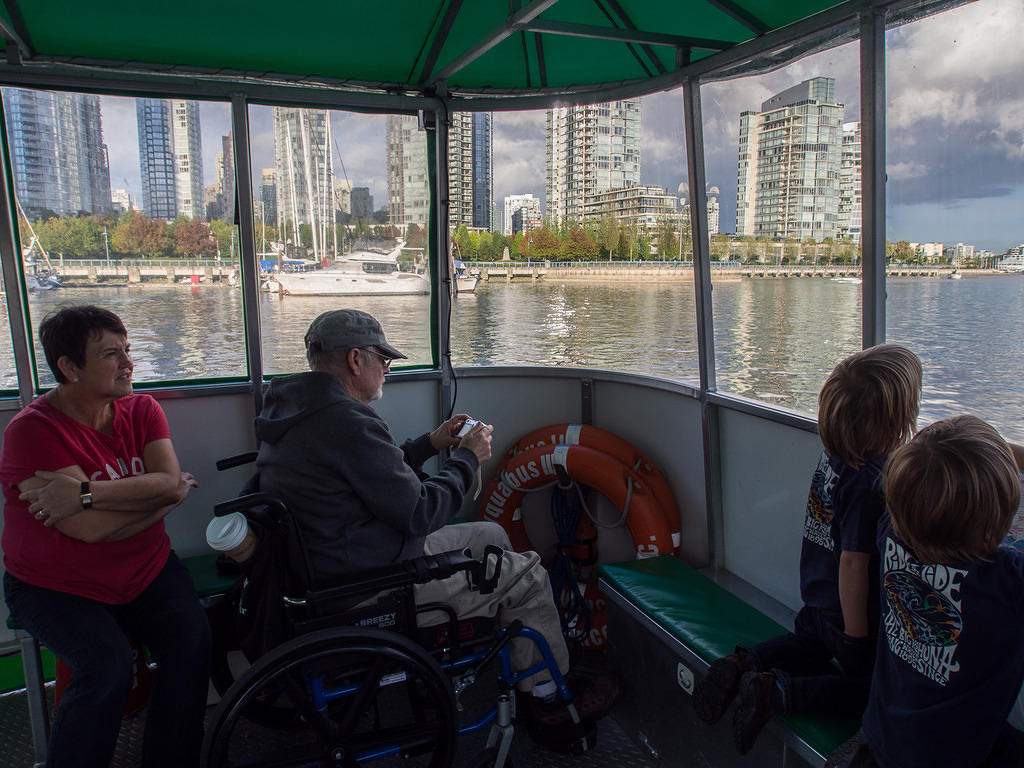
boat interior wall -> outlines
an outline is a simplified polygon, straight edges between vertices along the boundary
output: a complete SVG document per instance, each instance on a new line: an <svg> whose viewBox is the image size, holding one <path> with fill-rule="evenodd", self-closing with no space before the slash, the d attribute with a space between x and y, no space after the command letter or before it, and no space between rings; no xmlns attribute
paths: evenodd
<svg viewBox="0 0 1024 768"><path fill-rule="evenodd" d="M809 483L821 445L815 431L767 420L754 415L727 409L719 409L719 439L721 462L721 533L717 536L723 543L723 566L728 570L794 610L800 606L798 567Z"/></svg>
<svg viewBox="0 0 1024 768"><path fill-rule="evenodd" d="M704 450L701 438L701 409L699 401L671 392L649 388L641 384L618 381L601 381L595 394L594 424L621 436L654 461L665 475L671 489L681 516L682 540L680 555L691 566L699 568L708 564L711 560L708 536L708 517L704 476Z"/></svg>

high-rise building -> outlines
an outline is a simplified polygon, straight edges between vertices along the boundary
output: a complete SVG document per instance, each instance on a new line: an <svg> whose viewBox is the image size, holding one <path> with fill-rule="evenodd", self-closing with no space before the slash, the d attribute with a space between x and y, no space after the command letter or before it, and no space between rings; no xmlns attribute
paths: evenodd
<svg viewBox="0 0 1024 768"><path fill-rule="evenodd" d="M326 251L325 246L333 230L334 192L332 155L329 113L325 110L273 107L275 162L277 194L277 212L282 223L281 238L296 244L300 243L301 224L311 225L313 256L319 259Z"/></svg>
<svg viewBox="0 0 1024 768"><path fill-rule="evenodd" d="M599 192L639 185L641 168L641 105L638 98L619 101L550 109L547 114L546 125L547 150L546 155L546 216L556 222L565 219L580 221L589 202Z"/></svg>
<svg viewBox="0 0 1024 768"><path fill-rule="evenodd" d="M232 133L230 132L221 138L222 150L216 157L215 167L216 171L216 182L220 196L219 201L221 218L230 223L235 223L235 210L236 190L233 157L233 146Z"/></svg>
<svg viewBox="0 0 1024 768"><path fill-rule="evenodd" d="M543 225L539 206L528 206L524 205L515 211L512 216L512 235L519 233L525 234L539 228Z"/></svg>
<svg viewBox="0 0 1024 768"><path fill-rule="evenodd" d="M837 236L844 107L834 99L834 78L816 77L785 90L762 103L760 112L746 111L740 115L736 234L745 236L823 240Z"/></svg>
<svg viewBox="0 0 1024 768"><path fill-rule="evenodd" d="M263 221L269 226L279 226L277 204L277 195L276 172L275 168L263 168L261 172L261 180L259 192L259 197L262 208Z"/></svg>
<svg viewBox="0 0 1024 768"><path fill-rule="evenodd" d="M103 141L101 108L99 96L73 93L59 93L11 88L4 88L8 136L15 187L19 202L28 216L34 218L47 211L62 215L75 215L80 212L103 213L111 210L110 183L107 149Z"/></svg>
<svg viewBox="0 0 1024 768"><path fill-rule="evenodd" d="M368 187L353 187L351 195L351 213L353 218L360 219L360 218L367 219L371 218L373 214L373 198Z"/></svg>
<svg viewBox="0 0 1024 768"><path fill-rule="evenodd" d="M352 185L351 181L346 178L335 178L334 183L334 188L336 212L347 214L351 214L351 201Z"/></svg>
<svg viewBox="0 0 1024 768"><path fill-rule="evenodd" d="M387 164L388 172L388 201L389 221L396 226L405 226L412 223L422 226L428 221L430 206L429 186L427 175L427 144L425 135L419 129L417 116L388 115L386 119Z"/></svg>
<svg viewBox="0 0 1024 768"><path fill-rule="evenodd" d="M171 133L175 164L176 205L178 214L194 218L202 218L205 212L203 195L204 191L199 111L197 102L189 100L171 100L170 107L172 114Z"/></svg>
<svg viewBox="0 0 1024 768"><path fill-rule="evenodd" d="M583 219L599 219L607 215L611 216L618 222L634 226L637 231L647 234L654 234L668 220L674 222L678 220L678 198L661 187L653 186L631 186L598 192L591 196L582 212Z"/></svg>
<svg viewBox="0 0 1024 768"><path fill-rule="evenodd" d="M492 193L492 148L490 115L454 112L450 116L448 139L449 222L453 229L460 226L488 228ZM389 115L387 119L388 195L389 221L401 227L412 223L422 227L426 225L429 216L430 202L427 174L427 149L426 136L419 128L418 117Z"/></svg>
<svg viewBox="0 0 1024 768"><path fill-rule="evenodd" d="M493 154L492 115L488 113L473 113L472 118L472 162L473 208L472 225L489 231L492 227L493 175Z"/></svg>
<svg viewBox="0 0 1024 768"><path fill-rule="evenodd" d="M843 125L841 157L839 198L837 229L837 238L848 239L857 244L861 243L862 227L862 169L861 146L861 122L850 122Z"/></svg>
<svg viewBox="0 0 1024 768"><path fill-rule="evenodd" d="M454 229L461 225L473 226L474 208L473 113L453 112L450 116L448 139L449 164L448 173L449 197L449 225Z"/></svg>
<svg viewBox="0 0 1024 768"><path fill-rule="evenodd" d="M115 212L121 212L136 209L135 203L127 189L111 189L111 197L112 207Z"/></svg>
<svg viewBox="0 0 1024 768"><path fill-rule="evenodd" d="M536 212L536 216L540 219L541 213L540 200L529 193L527 194L506 196L504 199L504 212L501 233L506 236L511 236L517 231L513 225L513 217L516 212L524 208Z"/></svg>
<svg viewBox="0 0 1024 768"><path fill-rule="evenodd" d="M720 229L720 205L717 197L712 195L707 200L707 212L709 236L713 236L719 233Z"/></svg>
<svg viewBox="0 0 1024 768"><path fill-rule="evenodd" d="M171 220L180 215L201 219L206 214L201 147L199 111L197 102L188 100L136 99L141 182L143 194L143 210L149 217Z"/></svg>

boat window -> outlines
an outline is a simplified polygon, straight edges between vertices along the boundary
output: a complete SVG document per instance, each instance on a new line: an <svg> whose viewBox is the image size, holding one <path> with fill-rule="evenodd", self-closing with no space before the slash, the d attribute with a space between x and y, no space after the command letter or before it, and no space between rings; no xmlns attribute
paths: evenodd
<svg viewBox="0 0 1024 768"><path fill-rule="evenodd" d="M468 224L469 212L460 220L453 219L452 252L457 274L463 275L453 308L452 349L456 365L550 365L586 367L640 373L676 380L696 381L698 374L696 331L691 257L678 238L683 225L677 192L686 172L679 90L636 99L556 109L492 114L494 208L488 229Z"/></svg>
<svg viewBox="0 0 1024 768"><path fill-rule="evenodd" d="M859 114L859 48L855 42L809 56L769 74L707 84L701 90L706 169L717 384L720 391L806 414L816 414L818 392L836 362L861 348Z"/></svg>
<svg viewBox="0 0 1024 768"><path fill-rule="evenodd" d="M433 362L430 338L430 282L426 254L426 232L431 208L427 164L428 139L416 116L365 114L334 110L290 108L254 105L249 109L256 241L260 267L260 307L265 374L272 375L307 370L302 339L311 321L325 310L355 307L379 319L391 344L409 356L403 365L429 365Z"/></svg>
<svg viewBox="0 0 1024 768"><path fill-rule="evenodd" d="M28 294L28 323L35 340L40 322L49 312L69 303L94 303L119 314L129 331L135 360L137 383L242 378L246 372L240 292L236 288L239 250L236 229L227 223L233 219L234 191L229 107L226 103L113 97L79 93L7 88L2 89L25 277ZM38 343L34 345L40 386L47 387L55 383Z"/></svg>
<svg viewBox="0 0 1024 768"><path fill-rule="evenodd" d="M922 279L890 275L887 284L887 339L915 349L924 364L924 388L920 424L966 411L988 421L1012 441L1024 442L1024 407L1019 396L1024 354L1020 330L1024 325L1024 276L1021 213L1024 209L1024 155L1020 116L1024 110L1024 93L1019 75L1024 65L1020 31L1024 26L1024 4L983 0L890 31L887 36L887 232L890 264L933 271L938 278Z"/></svg>

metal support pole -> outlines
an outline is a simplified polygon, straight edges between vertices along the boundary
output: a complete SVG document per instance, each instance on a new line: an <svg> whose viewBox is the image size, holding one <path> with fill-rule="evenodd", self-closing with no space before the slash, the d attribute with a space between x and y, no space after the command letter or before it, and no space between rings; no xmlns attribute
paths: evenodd
<svg viewBox="0 0 1024 768"><path fill-rule="evenodd" d="M236 192L235 196L241 245L240 263L246 343L255 414L262 409L262 390L263 368L258 295L259 287L259 274L255 240L253 205L253 193L249 144L248 104L244 95L235 93L231 96L232 114L232 131Z"/></svg>
<svg viewBox="0 0 1024 768"><path fill-rule="evenodd" d="M3 282L17 374L19 397L23 408L34 398L34 388L30 349L30 330L26 323L26 296L23 292L20 278L22 269L20 243L17 233L17 220L11 164L2 97L0 97L0 145L2 149L2 166L0 172L2 183L0 190L0 265L3 275Z"/></svg>
<svg viewBox="0 0 1024 768"><path fill-rule="evenodd" d="M724 543L722 527L720 455L717 408L708 402L708 394L716 389L709 230L708 226L702 116L699 78L687 78L683 85L684 124L690 193L691 228L694 259L694 275L701 404L701 425L703 449L708 547L708 556L715 571L724 565Z"/></svg>
<svg viewBox="0 0 1024 768"><path fill-rule="evenodd" d="M691 234L694 257L695 300L696 304L700 383L702 391L714 391L716 387L711 292L709 233L707 215L706 180L704 156L702 114L699 87L699 81L695 78L687 78L683 88L684 112L684 124L690 193Z"/></svg>
<svg viewBox="0 0 1024 768"><path fill-rule="evenodd" d="M884 342L886 337L885 316L885 278L886 256L885 247L886 179L885 125L885 10L876 8L863 11L860 17L862 175L862 345L865 348Z"/></svg>
<svg viewBox="0 0 1024 768"><path fill-rule="evenodd" d="M452 405L452 386L453 370L451 358L451 315L454 286L450 260L450 236L449 161L448 152L450 115L442 95L442 105L434 113L435 130L436 186L434 193L434 203L437 226L435 242L437 275L434 283L437 299L436 307L438 358L441 373L439 400L441 419L446 418Z"/></svg>

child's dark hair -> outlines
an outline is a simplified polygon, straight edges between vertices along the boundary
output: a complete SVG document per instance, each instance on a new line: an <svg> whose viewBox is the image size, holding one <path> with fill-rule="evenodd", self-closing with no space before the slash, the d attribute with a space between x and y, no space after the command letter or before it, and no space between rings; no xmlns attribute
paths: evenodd
<svg viewBox="0 0 1024 768"><path fill-rule="evenodd" d="M884 491L895 532L920 562L948 564L987 557L999 546L1009 532L1020 498L1020 480L1011 449L995 429L977 417L962 415L936 422L922 430L907 444L892 453L883 474Z"/></svg>
<svg viewBox="0 0 1024 768"><path fill-rule="evenodd" d="M915 354L900 345L883 344L875 346L849 356L838 364L824 384L819 395L818 429L822 443L829 454L856 469L867 461L885 456L911 436L916 425L922 384L922 365Z"/></svg>
<svg viewBox="0 0 1024 768"><path fill-rule="evenodd" d="M63 307L45 317L40 326L39 333L47 363L58 383L66 383L66 376L59 370L58 361L63 356L67 356L76 366L81 367L85 365L85 351L89 340L97 338L106 330L127 337L127 330L119 317L108 310L92 305L80 305Z"/></svg>

